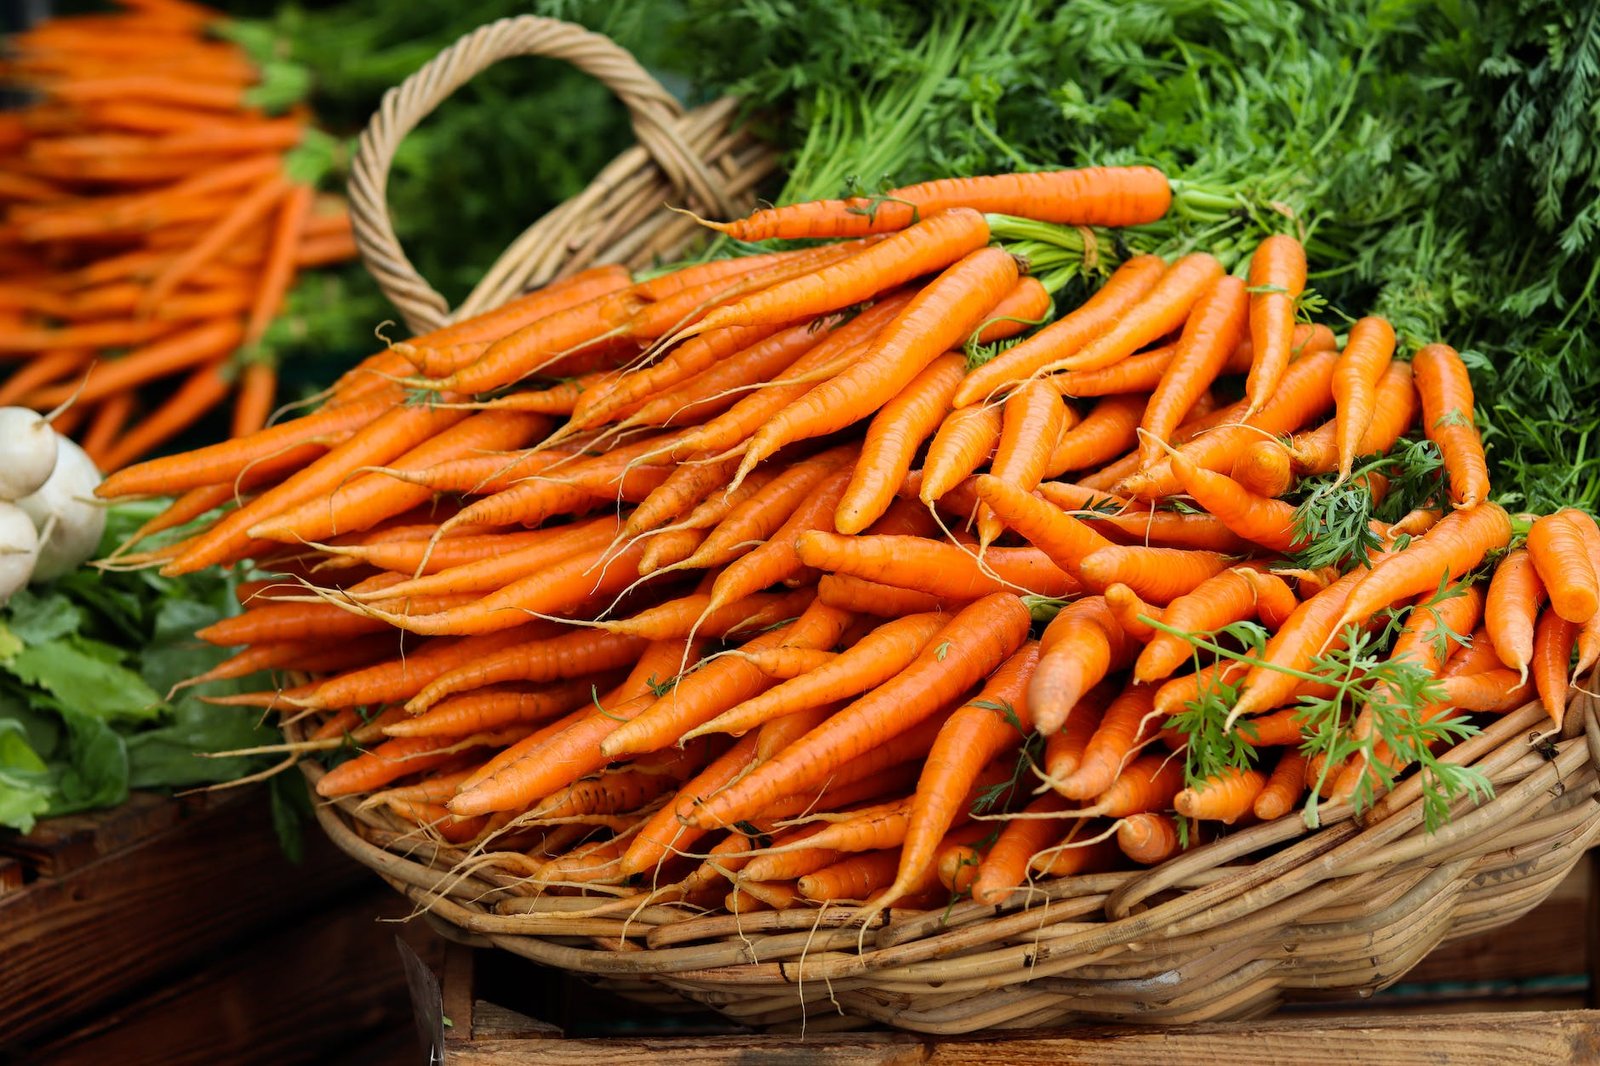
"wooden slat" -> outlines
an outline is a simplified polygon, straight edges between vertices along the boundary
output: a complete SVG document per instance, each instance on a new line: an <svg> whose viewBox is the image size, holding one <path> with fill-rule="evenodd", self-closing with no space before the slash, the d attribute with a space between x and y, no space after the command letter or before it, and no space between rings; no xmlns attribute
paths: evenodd
<svg viewBox="0 0 1600 1066"><path fill-rule="evenodd" d="M439 965L443 945L422 922L396 922L411 910L403 897L374 882L281 929L264 931L245 950L229 953L175 983L99 1019L100 1023L33 1051L27 1058L60 1066L117 1062L121 1066L265 1066L284 1063L322 1063L345 1057L357 1060L365 1044L398 1031L406 1036L389 1062L415 1062L420 1053L394 940L401 934L430 965Z"/></svg>
<svg viewBox="0 0 1600 1066"><path fill-rule="evenodd" d="M19 859L39 877L60 877L99 859L139 844L218 800L211 797L197 797L181 800L146 792L134 792L123 804L109 810L42 819L26 837L0 833L0 853Z"/></svg>
<svg viewBox="0 0 1600 1066"><path fill-rule="evenodd" d="M660 1061L775 1066L950 1066L975 1063L1005 1063L1017 1066L1141 1066L1158 1062L1165 1066L1204 1066L1233 1061L1257 1064L1325 1064L1332 1061L1358 1062L1366 1066L1536 1066L1600 1061L1600 1012L1578 1011L1543 1014L1468 1014L1443 1018L1377 1015L1313 1021L1273 1021L1163 1029L1102 1028L935 1039L907 1034L842 1034L810 1039L758 1036L632 1040L493 1040L453 1046L448 1066L633 1066Z"/></svg>
<svg viewBox="0 0 1600 1066"><path fill-rule="evenodd" d="M190 818L175 820L137 846L99 858L63 876L38 880L21 892L0 899L0 1041L29 1041L91 1010L95 1004L125 994L166 971L187 966L319 906L323 900L372 876L337 851L313 826L306 831L306 861L297 868L284 858L271 827L265 793L255 789L222 796ZM154 815L142 810L127 822Z"/></svg>

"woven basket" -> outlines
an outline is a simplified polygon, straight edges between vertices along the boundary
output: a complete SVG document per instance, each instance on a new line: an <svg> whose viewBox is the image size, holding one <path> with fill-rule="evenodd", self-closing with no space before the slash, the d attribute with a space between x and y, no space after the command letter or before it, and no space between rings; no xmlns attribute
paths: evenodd
<svg viewBox="0 0 1600 1066"><path fill-rule="evenodd" d="M690 1000L748 1025L821 1031L877 1023L936 1035L1076 1021L1164 1023L1241 1019L1268 1013L1283 1001L1369 994L1394 982L1441 942L1504 925L1540 903L1600 835L1600 721L1593 698L1580 691L1570 707L1565 737L1540 736L1549 719L1536 703L1499 718L1448 756L1486 772L1497 794L1482 805L1460 802L1445 829L1425 833L1419 783L1412 778L1358 820L1348 807L1329 809L1314 832L1295 816L1244 829L1154 868L1036 882L997 907L963 903L935 912L894 911L869 920L848 906L710 917L620 899L543 895L523 877L418 836L416 829L348 800L318 806L318 820L336 845L375 871L455 936L579 974L658 1007ZM603 38L561 23L526 16L493 24L467 36L389 94L363 137L350 192L360 244L372 271L415 331L448 322L445 303L414 271L395 241L382 200L387 167L398 139L453 89L499 57L533 53L566 58L605 81L628 103L642 145L620 156L588 189L525 232L456 314L492 307L523 289L599 261L641 262L695 236L688 223L659 209L669 199L730 218L773 162L770 153L727 128L735 108L726 100L686 114L627 54ZM321 767L301 764L314 783Z"/></svg>
<svg viewBox="0 0 1600 1066"><path fill-rule="evenodd" d="M348 186L354 231L365 264L413 333L421 333L498 306L525 291L599 263L621 263L636 268L671 256L706 232L691 217L667 209L669 203L709 217L737 217L751 209L756 185L777 167L774 151L734 125L738 102L727 97L687 112L629 53L605 37L565 22L530 15L498 20L464 36L387 94L360 138ZM557 207L515 239L455 312L417 272L399 245L386 203L387 176L398 145L412 129L457 89L497 61L516 56L540 56L567 61L605 84L626 105L638 144L609 163L581 193Z"/></svg>

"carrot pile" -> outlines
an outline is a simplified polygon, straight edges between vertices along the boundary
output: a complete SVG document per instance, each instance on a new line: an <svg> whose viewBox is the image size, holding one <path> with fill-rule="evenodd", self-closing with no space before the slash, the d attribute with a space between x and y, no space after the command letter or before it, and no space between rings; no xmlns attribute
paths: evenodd
<svg viewBox="0 0 1600 1066"><path fill-rule="evenodd" d="M1502 713L1539 698L1559 727L1571 678L1600 656L1600 529L1581 511L1513 518L1490 498L1467 372L1454 350L1434 343L1401 360L1387 322L1361 318L1344 335L1295 321L1307 265L1298 240L1275 236L1233 267L1206 253L1126 258L1094 294L1045 326L1049 294L974 207L1002 206L1061 226L1141 224L1167 210L1166 181L1146 168L1077 171L985 178L893 191L874 222L859 204L803 204L760 213L745 236L839 238L814 247L694 264L641 281L601 266L489 313L373 355L335 384L321 410L237 440L124 469L104 481L103 496L181 492L155 530L227 506L180 541L123 556L173 573L254 560L246 610L199 635L242 651L207 677L295 669L312 680L231 700L307 722L302 753L359 748L319 780L322 797L354 796L458 847L477 849L551 892L633 893L740 911L834 901L938 907L954 892L1000 903L1036 878L1158 862L1244 824L1346 797L1368 805L1419 762L1436 789L1453 781L1438 753L1472 729L1470 715ZM1369 508L1411 494L1393 520L1364 519L1350 548L1315 566L1302 554L1332 534L1304 522L1309 499ZM1406 447L1435 461L1404 478L1393 457Z"/></svg>
<svg viewBox="0 0 1600 1066"><path fill-rule="evenodd" d="M4 77L33 98L26 107L0 114L0 325L0 404L25 404L43 411L74 400L53 424L79 438L101 469L116 469L166 443L215 408L231 401L232 431L238 436L262 428L275 405L277 368L261 342L300 270L351 259L356 251L347 213L339 199L316 196L316 137L303 107L269 115L282 78L259 67L242 48L212 35L222 16L184 0L124 0L121 12L52 18L9 38Z"/></svg>

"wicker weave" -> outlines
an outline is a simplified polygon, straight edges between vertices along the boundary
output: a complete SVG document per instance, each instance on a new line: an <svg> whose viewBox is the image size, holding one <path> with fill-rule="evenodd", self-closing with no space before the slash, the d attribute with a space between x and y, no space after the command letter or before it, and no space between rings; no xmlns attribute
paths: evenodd
<svg viewBox="0 0 1600 1066"><path fill-rule="evenodd" d="M1537 703L1500 718L1449 756L1488 773L1497 795L1478 807L1463 801L1445 829L1425 833L1419 783L1413 778L1358 820L1346 806L1328 810L1314 832L1296 816L1244 829L1151 869L1038 881L997 907L966 903L931 913L895 911L870 919L848 906L702 917L667 905L543 894L522 876L417 836L417 830L349 799L318 807L319 821L336 845L377 872L453 935L597 979L615 991L656 1006L691 1000L749 1025L819 1031L877 1023L938 1035L1081 1020L1163 1023L1249 1018L1289 1001L1369 993L1395 982L1439 943L1503 925L1536 906L1600 837L1600 723L1594 700L1580 691L1569 711L1566 738L1540 738L1548 719ZM365 260L414 331L448 322L444 301L417 275L396 243L382 198L387 169L398 139L472 74L506 55L537 54L566 58L611 86L630 108L641 145L621 156L584 191L519 237L456 315L483 310L532 285L604 260L637 263L693 236L690 222L659 210L667 198L729 218L773 164L770 152L727 128L735 107L727 100L685 114L633 59L604 38L552 20L524 17L500 21L467 36L389 94L362 139L350 195ZM302 763L313 782L322 770Z"/></svg>
<svg viewBox="0 0 1600 1066"><path fill-rule="evenodd" d="M863 931L858 910L841 907L705 917L660 904L639 909L635 900L543 895L522 876L469 861L464 853L419 839L416 830L348 800L321 806L318 819L334 842L434 916L479 939L545 964L600 977L623 993L647 996L652 984L750 1025L828 1027L875 1022L936 1035L1087 1020L1156 1023L1241 1019L1266 1013L1284 1001L1369 994L1396 981L1439 943L1501 926L1538 905L1600 836L1600 720L1594 699L1580 692L1569 711L1569 737L1542 739L1537 731L1549 721L1537 703L1500 718L1449 756L1488 773L1497 795L1481 805L1459 804L1448 826L1425 833L1419 784L1412 778L1358 821L1346 806L1329 810L1315 832L1295 816L1245 829L1148 870L1099 874L1036 882L997 907L965 903L934 913L892 911Z"/></svg>
<svg viewBox="0 0 1600 1066"><path fill-rule="evenodd" d="M459 40L387 94L360 139L348 187L355 234L366 265L413 333L422 333L502 304L526 290L598 263L620 262L635 268L672 255L704 232L691 217L666 209L668 204L719 217L735 217L751 207L756 184L776 167L773 151L733 125L738 103L728 97L687 112L630 54L605 37L568 23L530 15L491 22ZM567 61L610 87L627 108L638 143L608 164L582 193L558 206L511 244L458 309L451 313L445 300L417 272L399 245L386 205L387 176L399 142L455 90L500 59L531 54Z"/></svg>

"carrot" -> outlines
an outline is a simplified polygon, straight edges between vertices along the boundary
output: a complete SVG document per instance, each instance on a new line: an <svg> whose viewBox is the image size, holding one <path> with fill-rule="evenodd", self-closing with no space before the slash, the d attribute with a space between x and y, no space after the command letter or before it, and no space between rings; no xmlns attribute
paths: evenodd
<svg viewBox="0 0 1600 1066"><path fill-rule="evenodd" d="M676 849L687 850L704 833L685 823L698 802L725 786L750 765L754 757L756 738L751 734L716 758L678 789L673 799L657 810L632 839L621 861L622 872L633 875L658 867Z"/></svg>
<svg viewBox="0 0 1600 1066"><path fill-rule="evenodd" d="M1086 587L1102 589L1119 582L1127 585L1148 601L1157 604L1167 604L1179 596L1191 592L1208 578L1224 569L1230 560L1215 552L1139 546L1111 545L1090 553L1080 562L1079 571Z"/></svg>
<svg viewBox="0 0 1600 1066"><path fill-rule="evenodd" d="M1014 391L1003 405L1002 427L991 466L991 476L1011 484L1030 493L1043 477L1065 424L1068 412L1053 389L1041 382L1031 382ZM988 506L979 506L978 525L980 554L1002 531L1004 526Z"/></svg>
<svg viewBox="0 0 1600 1066"><path fill-rule="evenodd" d="M974 845L957 842L952 842L941 848L936 859L935 870L940 886L957 897L967 896L976 877L978 867L981 863L985 849ZM878 904L890 894L886 893L872 897L871 903ZM901 900L916 897L900 897Z"/></svg>
<svg viewBox="0 0 1600 1066"><path fill-rule="evenodd" d="M1108 789L1096 797L1092 805L1080 809L1074 814L1079 817L1096 816L1122 818L1141 813L1166 809L1171 805L1183 782L1182 761L1163 754L1141 756L1127 766Z"/></svg>
<svg viewBox="0 0 1600 1066"><path fill-rule="evenodd" d="M706 535L705 531L694 529L678 529L663 532L649 540L639 560L637 571L641 577L672 567L693 555L705 541Z"/></svg>
<svg viewBox="0 0 1600 1066"><path fill-rule="evenodd" d="M949 601L930 594L837 574L823 574L818 583L818 601L848 611L888 618L927 612L940 612L965 605L968 601Z"/></svg>
<svg viewBox="0 0 1600 1066"><path fill-rule="evenodd" d="M1254 805L1266 784L1266 777L1259 770L1231 768L1220 774L1209 776L1202 782L1179 791L1172 802L1179 815L1188 818L1217 821L1231 824L1242 816L1253 813Z"/></svg>
<svg viewBox="0 0 1600 1066"><path fill-rule="evenodd" d="M1562 617L1552 609L1542 613L1536 626L1531 670L1539 698L1557 729L1562 727L1570 684L1571 656L1580 625Z"/></svg>
<svg viewBox="0 0 1600 1066"><path fill-rule="evenodd" d="M1520 676L1513 668L1490 669L1477 674L1445 678L1441 680L1443 695L1441 701L1458 711L1502 713L1518 708L1540 695L1534 682Z"/></svg>
<svg viewBox="0 0 1600 1066"><path fill-rule="evenodd" d="M295 543L319 540L338 533L366 529L383 519L397 515L431 498L431 488L400 483L383 474L368 474L340 486L326 497L312 500L251 527L248 532L253 539ZM503 411L484 411L458 422L392 461L393 468L400 470L424 469L442 460L478 450L496 450L520 446L549 426L546 417Z"/></svg>
<svg viewBox="0 0 1600 1066"><path fill-rule="evenodd" d="M807 533L830 525L852 473L841 466L831 472L774 532L766 542L730 564L713 582L707 610L712 611L753 595L758 590L796 577L805 567L797 548L798 539Z"/></svg>
<svg viewBox="0 0 1600 1066"><path fill-rule="evenodd" d="M1270 776L1254 800L1251 808L1258 820L1267 821L1281 817L1294 807L1306 790L1304 778L1309 757L1297 747L1285 747Z"/></svg>
<svg viewBox="0 0 1600 1066"><path fill-rule="evenodd" d="M834 526L841 534L859 533L882 515L892 501L896 490L910 467L920 443L938 428L963 377L964 362L959 354L947 353L934 359L892 399L885 403L869 423L854 474L838 506Z"/></svg>
<svg viewBox="0 0 1600 1066"><path fill-rule="evenodd" d="M1245 449L1234 462L1228 474L1239 485L1255 495L1269 499L1281 496L1293 485L1295 478L1292 461L1287 450L1275 441L1264 441Z"/></svg>
<svg viewBox="0 0 1600 1066"><path fill-rule="evenodd" d="M203 447L181 455L158 458L110 474L95 492L106 499L134 495L169 494L231 481L258 467L290 469L303 465L315 441L335 438L366 426L395 405L392 397L375 398L338 408L326 409L301 419L272 426L245 438Z"/></svg>
<svg viewBox="0 0 1600 1066"><path fill-rule="evenodd" d="M546 638L525 641L492 651L481 652L470 660L431 679L407 701L406 710L413 715L420 714L447 697L493 684L516 681L543 682L579 677L621 667L635 662L648 643L644 637L579 631Z"/></svg>
<svg viewBox="0 0 1600 1066"><path fill-rule="evenodd" d="M837 310L868 299L922 275L947 268L965 256L984 247L989 238L988 225L981 214L963 207L941 211L844 260L713 310L685 334L728 326L791 322Z"/></svg>
<svg viewBox="0 0 1600 1066"><path fill-rule="evenodd" d="M1047 734L1044 758L1044 772L1047 779L1054 780L1063 779L1075 772L1081 764L1085 748L1102 721L1104 712L1111 701L1118 693L1120 686L1108 682L1096 686L1084 695L1075 706L1065 725L1058 731Z"/></svg>
<svg viewBox="0 0 1600 1066"><path fill-rule="evenodd" d="M1173 331L1185 322L1196 303L1224 272L1221 263L1207 253L1192 253L1176 261L1135 305L1117 317L1114 325L1085 344L1075 354L1056 360L1043 369L1047 371L1100 369L1118 362L1145 346Z"/></svg>
<svg viewBox="0 0 1600 1066"><path fill-rule="evenodd" d="M133 411L136 398L132 392L125 392L111 397L99 405L81 442L83 449L98 468L105 469L105 457L118 433L123 429Z"/></svg>
<svg viewBox="0 0 1600 1066"><path fill-rule="evenodd" d="M986 406L957 408L945 417L927 450L918 497L929 507L985 462L990 457L1002 431L1003 415L1000 409Z"/></svg>
<svg viewBox="0 0 1600 1066"><path fill-rule="evenodd" d="M520 643L545 639L560 633L556 624L536 621L504 632L462 640L436 640L427 642L417 649L402 648L400 656L328 677L313 685L309 694L298 700L297 706L325 709L381 702L397 702L409 699L442 674L477 656L493 654Z"/></svg>
<svg viewBox="0 0 1600 1066"><path fill-rule="evenodd" d="M827 650L781 647L748 651L741 649L731 649L724 653L751 663L769 677L778 680L790 680L809 673L833 662L841 653ZM855 645L848 631L842 641L848 648Z"/></svg>
<svg viewBox="0 0 1600 1066"><path fill-rule="evenodd" d="M899 230L939 211L959 207L1076 225L1125 226L1154 221L1166 213L1172 194L1163 173L1151 167L1090 167L1078 169L942 179L894 189L873 198L807 202L758 211L747 218L728 223L701 222L739 241L849 236Z"/></svg>
<svg viewBox="0 0 1600 1066"><path fill-rule="evenodd" d="M1251 616L1256 610L1256 587L1246 574L1246 567L1222 571L1204 581L1192 591L1173 600L1167 607L1162 621L1176 629L1195 634L1205 634ZM1192 656L1192 646L1181 638L1159 631L1140 653L1135 664L1133 675L1136 681L1151 682L1168 677Z"/></svg>
<svg viewBox="0 0 1600 1066"><path fill-rule="evenodd" d="M1306 260L1304 248L1294 237L1278 233L1260 243L1252 256L1249 269L1249 331L1255 355L1246 384L1247 409L1246 418L1260 409L1274 393L1290 360L1295 306L1306 284Z"/></svg>
<svg viewBox="0 0 1600 1066"><path fill-rule="evenodd" d="M1032 800L1021 812L1023 816L1008 821L980 863L971 888L972 899L979 904L1000 905L1028 879L1028 868L1037 853L1060 838L1062 823L1049 816L1068 811L1069 802L1052 791Z"/></svg>
<svg viewBox="0 0 1600 1066"><path fill-rule="evenodd" d="M1268 436L1279 436L1293 431L1331 404L1330 380L1336 357L1332 352L1320 351L1305 354L1290 364L1274 397L1244 425L1218 425L1180 446L1178 450L1200 467L1216 470L1229 469L1241 448ZM1122 490L1145 498L1158 498L1176 494L1182 490L1168 463L1162 462L1145 471L1123 477ZM1237 420L1243 409L1226 408L1215 415L1223 422Z"/></svg>
<svg viewBox="0 0 1600 1066"><path fill-rule="evenodd" d="M1402 551L1391 553L1375 563L1354 587L1334 630L1365 619L1404 598L1433 591L1445 579L1453 581L1482 561L1487 552L1505 545L1511 537L1510 517L1497 504L1489 503L1448 515L1439 524Z"/></svg>
<svg viewBox="0 0 1600 1066"><path fill-rule="evenodd" d="M1163 609L1147 603L1127 585L1113 582L1104 591L1104 597L1116 620L1128 637L1142 644L1148 643L1157 632L1145 619L1163 621Z"/></svg>
<svg viewBox="0 0 1600 1066"><path fill-rule="evenodd" d="M80 390L79 383L66 383L34 391L27 402L41 408L57 406L76 396L76 403L88 404L171 373L192 368L216 360L236 347L242 334L240 323L230 318L222 318L200 323L131 351L117 359L104 361L92 368Z"/></svg>
<svg viewBox="0 0 1600 1066"><path fill-rule="evenodd" d="M1340 481L1347 478L1357 455L1361 453L1362 440L1372 422L1376 408L1378 384L1391 362L1396 342L1394 331L1387 321L1378 317L1364 317L1352 326L1346 346L1335 367L1332 386L1335 403L1335 429Z"/></svg>
<svg viewBox="0 0 1600 1066"><path fill-rule="evenodd" d="M1600 585L1583 526L1587 516L1572 508L1564 508L1552 515L1542 516L1533 522L1527 534L1527 549L1537 576L1546 590L1555 613L1570 622L1583 623L1595 614L1600 604Z"/></svg>
<svg viewBox="0 0 1600 1066"><path fill-rule="evenodd" d="M937 843L974 805L974 791L994 758L1024 740L1032 725L1026 702L1027 687L1039 661L1039 645L1027 641L994 671L976 698L960 707L947 719L926 760L912 800L900 862L894 881L879 905L883 906L910 893L934 862ZM988 776L994 785L1003 785L1011 778L1008 769Z"/></svg>
<svg viewBox="0 0 1600 1066"><path fill-rule="evenodd" d="M955 407L964 407L983 402L1009 385L1032 378L1044 367L1072 356L1093 338L1111 327L1154 287L1166 268L1159 256L1134 256L1120 266L1100 289L1083 304L1036 334L986 363L969 374L952 401Z"/></svg>
<svg viewBox="0 0 1600 1066"><path fill-rule="evenodd" d="M477 734L472 737L410 737L390 739L329 771L316 784L317 795L328 798L373 791L405 775L424 772L446 764L456 758L457 750L466 745L482 746L502 742L509 734Z"/></svg>
<svg viewBox="0 0 1600 1066"><path fill-rule="evenodd" d="M617 526L617 519L612 515L534 532L531 542L518 547L508 545L506 550L483 559L468 561L452 567L442 567L424 576L392 584L372 593L352 593L352 599L362 600L401 595L433 595L448 591L486 592L504 587L528 573L583 553L590 559L610 545ZM496 539L522 535L502 534ZM417 550L414 546L407 555Z"/></svg>
<svg viewBox="0 0 1600 1066"><path fill-rule="evenodd" d="M950 346L959 343L978 326L1018 280L1017 262L1009 253L997 248L979 248L947 268L912 299L884 329L863 357L782 409L752 437L735 480L787 444L831 433L873 413L908 384Z"/></svg>
<svg viewBox="0 0 1600 1066"><path fill-rule="evenodd" d="M1194 304L1180 336L1172 361L1152 395L1141 421L1140 465L1148 466L1160 457L1164 445L1196 401L1218 376L1229 354L1238 346L1246 331L1251 301L1243 281L1230 275L1215 278ZM1286 328L1282 338L1282 360L1287 364L1289 333Z"/></svg>
<svg viewBox="0 0 1600 1066"><path fill-rule="evenodd" d="M689 732L772 687L773 681L747 662L721 656L681 680L672 691L661 696L645 713L604 739L601 750L610 757L655 750L673 743L684 743ZM850 614L819 603L791 624L756 637L749 643L757 649L785 644L815 648L831 648L850 619Z"/></svg>
<svg viewBox="0 0 1600 1066"><path fill-rule="evenodd" d="M196 269L213 260L250 227L258 223L289 194L290 184L281 171L270 175L256 184L208 229L205 236L178 256L153 278L145 294L144 307L153 308L176 290L180 283Z"/></svg>
<svg viewBox="0 0 1600 1066"><path fill-rule="evenodd" d="M978 497L990 507L1001 521L1043 552L1065 573L1081 579L1081 565L1090 554L1113 546L1111 542L1084 524L1032 495L990 475L982 475L975 481Z"/></svg>
<svg viewBox="0 0 1600 1066"><path fill-rule="evenodd" d="M1078 397L1103 396L1127 393L1145 393L1154 389L1171 363L1176 350L1176 343L1142 351L1108 367L1097 370L1067 371L1052 376L1049 380L1064 395ZM1294 328L1291 351L1295 354L1335 348L1335 337L1327 326L1301 324ZM1246 372L1253 362L1254 348L1247 336L1226 358L1221 374L1234 374Z"/></svg>
<svg viewBox="0 0 1600 1066"><path fill-rule="evenodd" d="M1273 551L1286 554L1302 547L1308 538L1297 531L1295 507L1287 502L1254 494L1226 475L1200 467L1180 452L1174 452L1170 460L1171 469L1187 494L1236 534Z"/></svg>
<svg viewBox="0 0 1600 1066"><path fill-rule="evenodd" d="M1294 593L1282 578L1250 567L1243 567L1236 570L1252 588L1255 597L1256 615L1264 626L1271 631L1281 628L1299 604Z"/></svg>
<svg viewBox="0 0 1600 1066"><path fill-rule="evenodd" d="M686 733L686 738L716 731L739 734L760 724L842 698L853 698L889 680L912 663L948 619L939 613L912 614L879 626L872 633L816 669L756 695ZM751 649L757 653L780 648Z"/></svg>
<svg viewBox="0 0 1600 1066"><path fill-rule="evenodd" d="M1058 731L1068 719L1078 702L1114 668L1120 668L1134 657L1135 643L1128 638L1101 595L1078 600L1062 608L1046 628L1041 638L1041 659L1028 691L1028 703L1039 731L1045 735Z"/></svg>
<svg viewBox="0 0 1600 1066"><path fill-rule="evenodd" d="M1155 712L1155 687L1135 683L1117 695L1106 708L1099 724L1086 744L1077 768L1060 778L1052 774L1050 783L1057 792L1070 799L1088 799L1106 792L1127 764L1159 731L1163 716Z"/></svg>
<svg viewBox="0 0 1600 1066"><path fill-rule="evenodd" d="M1131 860L1142 865L1153 866L1177 854L1181 850L1178 829L1173 819L1164 815L1147 812L1124 818L1118 823L1116 839L1118 848ZM1189 846L1195 846L1199 839L1198 827L1192 825L1189 830Z"/></svg>
<svg viewBox="0 0 1600 1066"><path fill-rule="evenodd" d="M1147 401L1143 394L1109 396L1099 402L1081 421L1061 434L1042 472L1044 478L1056 477L1068 471L1094 467L1128 451L1136 443L1138 426Z"/></svg>
<svg viewBox="0 0 1600 1066"><path fill-rule="evenodd" d="M1054 565L1043 553L1033 549L993 549L984 559L987 572L967 549L918 537L875 535L848 537L816 530L801 534L795 543L800 561L806 566L927 593L948 600L970 600L1011 587L1046 596L1066 596L1079 590L1079 584Z"/></svg>
<svg viewBox="0 0 1600 1066"><path fill-rule="evenodd" d="M697 823L706 828L736 820L775 796L819 783L838 765L901 734L927 718L980 677L984 677L1023 643L1030 623L1027 610L1017 597L996 593L966 607L949 621L909 666L715 798L698 812Z"/></svg>
<svg viewBox="0 0 1600 1066"><path fill-rule="evenodd" d="M383 731L390 736L414 736L461 735L500 728L514 724L540 722L557 715L563 715L589 703L595 687L593 682L581 678L544 686L534 691L496 686L488 686L440 701L424 713L389 725Z"/></svg>
<svg viewBox="0 0 1600 1066"><path fill-rule="evenodd" d="M591 623L611 633L641 636L654 640L699 636L721 638L758 633L767 627L796 617L808 607L815 597L815 587L802 587L779 592L755 593L720 607L713 607L711 593L695 593L662 603L626 618Z"/></svg>
<svg viewBox="0 0 1600 1066"><path fill-rule="evenodd" d="M1526 548L1519 548L1505 555L1496 568L1488 589L1485 620L1491 640L1502 660L1525 680L1533 652L1535 619L1546 596L1545 587Z"/></svg>
<svg viewBox="0 0 1600 1066"><path fill-rule="evenodd" d="M1483 444L1475 424L1474 398L1469 373L1456 351L1443 343L1423 346L1413 357L1412 364L1417 389L1421 397L1424 431L1440 448L1454 506L1465 509L1473 507L1489 495L1489 483Z"/></svg>

